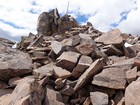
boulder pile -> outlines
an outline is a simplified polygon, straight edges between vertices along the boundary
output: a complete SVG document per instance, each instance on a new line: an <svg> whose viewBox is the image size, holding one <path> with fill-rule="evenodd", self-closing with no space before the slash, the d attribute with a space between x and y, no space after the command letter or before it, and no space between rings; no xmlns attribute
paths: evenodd
<svg viewBox="0 0 140 105"><path fill-rule="evenodd" d="M117 29L112 30L106 33L101 32L95 29L89 21L87 24L82 26L77 23L75 19L68 15L60 17L57 9L55 9L49 12L43 12L38 19L37 30L39 34L35 35L31 33L27 36L22 38L22 39L18 44L16 49L11 48L15 44L7 39L0 38L0 105L139 105L140 101L140 43L140 36L135 36L128 34L122 33Z"/></svg>

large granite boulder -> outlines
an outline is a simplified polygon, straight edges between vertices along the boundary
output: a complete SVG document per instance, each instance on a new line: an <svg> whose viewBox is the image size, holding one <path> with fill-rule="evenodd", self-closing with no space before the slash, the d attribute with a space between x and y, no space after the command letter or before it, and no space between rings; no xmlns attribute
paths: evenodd
<svg viewBox="0 0 140 105"><path fill-rule="evenodd" d="M0 44L0 80L7 80L14 77L22 76L26 74L28 74L32 72L32 61L28 54L17 50L15 49L9 48L11 47L4 46Z"/></svg>

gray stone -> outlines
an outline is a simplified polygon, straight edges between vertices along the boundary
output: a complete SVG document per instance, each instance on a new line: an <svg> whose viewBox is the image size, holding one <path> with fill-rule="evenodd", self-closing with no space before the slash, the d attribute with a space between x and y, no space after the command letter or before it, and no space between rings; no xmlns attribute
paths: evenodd
<svg viewBox="0 0 140 105"><path fill-rule="evenodd" d="M90 95L90 99L92 104L95 105L108 105L109 101L108 99L108 95L104 93L98 92L91 92Z"/></svg>
<svg viewBox="0 0 140 105"><path fill-rule="evenodd" d="M57 55L61 53L63 49L63 46L60 42L56 41L52 41L51 43L51 47L55 54L57 54Z"/></svg>

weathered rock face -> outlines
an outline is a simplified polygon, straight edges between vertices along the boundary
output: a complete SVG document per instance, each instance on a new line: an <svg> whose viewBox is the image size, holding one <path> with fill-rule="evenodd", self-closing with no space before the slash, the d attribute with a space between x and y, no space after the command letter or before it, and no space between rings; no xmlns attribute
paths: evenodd
<svg viewBox="0 0 140 105"><path fill-rule="evenodd" d="M106 68L108 69L103 69L103 71L95 76L94 77L92 83L92 84L105 87L116 89L125 89L126 83L125 71L123 69L119 68Z"/></svg>
<svg viewBox="0 0 140 105"><path fill-rule="evenodd" d="M64 16L60 18L59 14L57 9L53 9L52 11L48 12L44 12L41 14L40 15L38 19L37 29L38 33L39 34L48 35L46 36L51 35L54 33L58 33L57 32L63 33L68 30L69 30L74 27L77 27L78 25L78 24L74 18L69 15L64 15Z"/></svg>
<svg viewBox="0 0 140 105"><path fill-rule="evenodd" d="M11 97L9 101L9 104L7 105L11 104L9 105L31 105L29 104L37 105L41 105L42 101L44 97L44 93L42 88L38 82L33 78L24 78L24 79L20 81L15 89L11 95Z"/></svg>
<svg viewBox="0 0 140 105"><path fill-rule="evenodd" d="M35 35L31 33L27 36L22 38L16 49L10 47L15 44L6 39L0 38L0 105L93 105L139 105L140 95L139 90L140 64L140 48L139 50L140 37L122 33L117 29L111 31L106 33L103 33L95 29L94 28L91 23L88 22L87 25L81 26L77 24L76 20L69 15L65 15L60 18L57 8L49 12L44 12L39 16L38 20L38 24L37 28L38 34Z"/></svg>
<svg viewBox="0 0 140 105"><path fill-rule="evenodd" d="M12 49L12 48L1 45L0 46L0 80L7 80L13 77L24 76L22 75L28 74L32 72L32 63L31 59L27 53L22 52L15 49Z"/></svg>
<svg viewBox="0 0 140 105"><path fill-rule="evenodd" d="M51 35L53 33L57 32L57 29L58 25L57 21L60 17L57 9L53 9L52 11L48 12L44 12L41 14L40 15L38 19L37 30L39 35L40 34L47 35Z"/></svg>

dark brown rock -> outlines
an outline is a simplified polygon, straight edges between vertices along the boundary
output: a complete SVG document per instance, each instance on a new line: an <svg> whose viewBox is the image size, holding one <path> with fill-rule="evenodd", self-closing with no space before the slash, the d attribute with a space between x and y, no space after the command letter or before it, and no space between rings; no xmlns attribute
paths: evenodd
<svg viewBox="0 0 140 105"><path fill-rule="evenodd" d="M123 54L121 51L122 50L120 50L114 46L113 45L109 45L104 47L103 46L102 51L109 56L114 55L115 55L119 56Z"/></svg>
<svg viewBox="0 0 140 105"><path fill-rule="evenodd" d="M125 105L125 101L123 91L118 91L115 96L114 99L114 101L115 105Z"/></svg>
<svg viewBox="0 0 140 105"><path fill-rule="evenodd" d="M68 30L70 30L70 29L78 26L78 24L75 19L71 16L66 14L67 15L65 15L58 20L58 32L63 33Z"/></svg>
<svg viewBox="0 0 140 105"><path fill-rule="evenodd" d="M57 21L60 17L57 9L53 9L52 11L48 12L44 12L41 14L40 14L38 18L37 29L38 34L49 35L50 35L58 31L58 25Z"/></svg>
<svg viewBox="0 0 140 105"><path fill-rule="evenodd" d="M8 88L8 84L2 81L0 81L0 89L3 89Z"/></svg>

